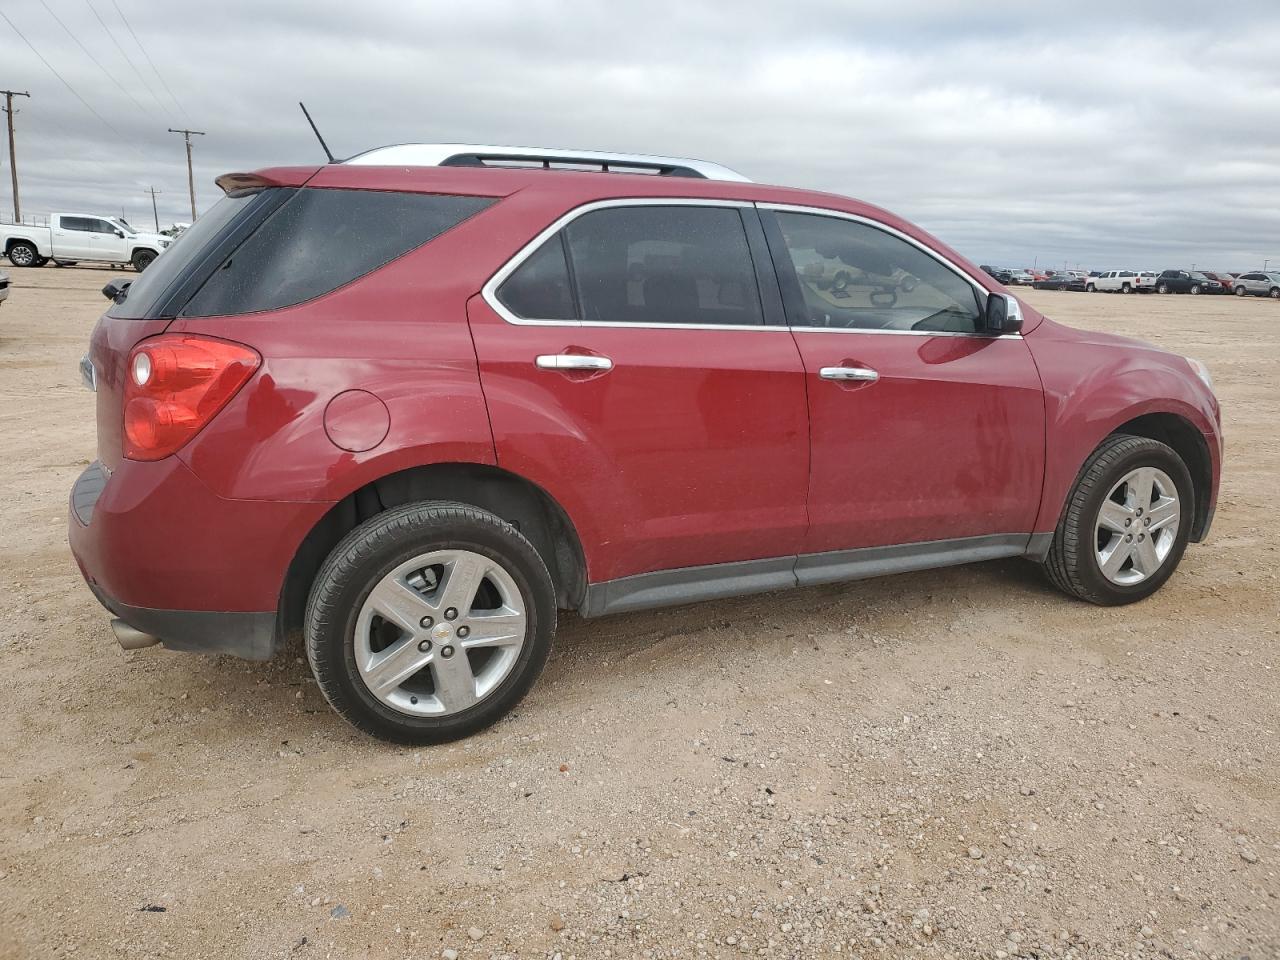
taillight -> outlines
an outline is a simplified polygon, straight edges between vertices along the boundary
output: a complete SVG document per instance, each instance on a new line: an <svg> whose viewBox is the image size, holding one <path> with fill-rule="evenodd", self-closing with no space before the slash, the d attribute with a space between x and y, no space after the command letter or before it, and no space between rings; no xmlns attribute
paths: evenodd
<svg viewBox="0 0 1280 960"><path fill-rule="evenodd" d="M163 335L141 341L129 355L125 376L124 407L124 457L135 460L159 460L175 452L195 436L250 378L262 361L256 351L240 344L199 335Z"/></svg>

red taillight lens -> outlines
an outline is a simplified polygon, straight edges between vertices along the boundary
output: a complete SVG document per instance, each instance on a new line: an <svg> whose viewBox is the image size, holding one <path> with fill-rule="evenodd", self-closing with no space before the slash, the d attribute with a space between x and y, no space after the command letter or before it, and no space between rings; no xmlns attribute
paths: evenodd
<svg viewBox="0 0 1280 960"><path fill-rule="evenodd" d="M195 436L247 381L262 362L258 353L243 345L205 336L163 335L140 342L130 354L125 371L124 410L124 457L135 460L159 460L175 452Z"/></svg>

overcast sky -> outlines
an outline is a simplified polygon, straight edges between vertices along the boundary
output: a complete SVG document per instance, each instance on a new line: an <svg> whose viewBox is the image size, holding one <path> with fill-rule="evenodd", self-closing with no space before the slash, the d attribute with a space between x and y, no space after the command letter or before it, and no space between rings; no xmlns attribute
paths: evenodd
<svg viewBox="0 0 1280 960"><path fill-rule="evenodd" d="M203 211L218 197L212 178L224 172L321 158L295 102L304 99L339 157L389 142L434 141L527 144L694 156L723 162L756 180L828 190L878 203L922 224L975 260L1011 266L1260 268L1264 257L1280 264L1280 11L1273 0L1202 5L1150 2L1052 4L987 0L981 4L897 0L891 3L820 0L724 3L390 2L145 2L141 0L0 0L0 86L33 94L15 102L23 213L63 210L124 214L137 227L152 225L147 186L158 187L161 225L189 219L182 140L166 127L195 127L197 203ZM11 216L7 154L0 159L0 215Z"/></svg>

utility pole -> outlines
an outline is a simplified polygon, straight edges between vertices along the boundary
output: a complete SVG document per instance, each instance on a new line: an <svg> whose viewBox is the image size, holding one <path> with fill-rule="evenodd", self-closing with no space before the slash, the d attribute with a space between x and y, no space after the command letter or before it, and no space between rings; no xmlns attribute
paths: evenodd
<svg viewBox="0 0 1280 960"><path fill-rule="evenodd" d="M155 229L156 233L160 232L158 217L158 212L156 202L156 195L163 191L157 191L152 185L146 192L150 194L153 206L153 215L155 222Z"/></svg>
<svg viewBox="0 0 1280 960"><path fill-rule="evenodd" d="M196 206L192 165L192 135L206 135L201 131L169 128L167 132L184 134L188 171L189 190L191 207L191 217L193 224L196 218Z"/></svg>
<svg viewBox="0 0 1280 960"><path fill-rule="evenodd" d="M16 166L16 154L14 136L14 116L13 97L19 96L31 98L29 92L2 90L0 94L5 96L6 103L4 109L7 115L8 139L11 173L14 219L17 224L21 222L18 182Z"/></svg>

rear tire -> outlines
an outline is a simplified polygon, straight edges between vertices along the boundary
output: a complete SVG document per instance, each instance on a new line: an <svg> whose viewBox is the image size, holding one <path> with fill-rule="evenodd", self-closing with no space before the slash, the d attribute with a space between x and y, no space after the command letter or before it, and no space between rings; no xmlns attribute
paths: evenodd
<svg viewBox="0 0 1280 960"><path fill-rule="evenodd" d="M142 272L156 259L157 255L155 252L148 250L139 250L134 253L131 262L134 268L138 273Z"/></svg>
<svg viewBox="0 0 1280 960"><path fill-rule="evenodd" d="M1097 291L1095 284L1091 283L1086 285L1086 292L1092 293L1096 293Z"/></svg>
<svg viewBox="0 0 1280 960"><path fill-rule="evenodd" d="M1132 292L1132 288L1130 284L1126 283L1122 285L1120 292L1124 294L1129 294Z"/></svg>
<svg viewBox="0 0 1280 960"><path fill-rule="evenodd" d="M494 515L466 504L436 501L410 504L378 514L349 533L333 550L318 573L309 596L304 624L307 655L321 692L334 709L355 727L387 741L415 744L440 743L464 737L496 722L526 694L547 662L556 628L556 599L551 577L538 552L517 529ZM497 630L502 642L481 642Z"/></svg>
<svg viewBox="0 0 1280 960"><path fill-rule="evenodd" d="M1057 527L1044 567L1050 582L1064 593L1096 604L1109 606L1129 604L1150 596L1173 574L1184 552L1192 524L1193 486L1187 467L1174 450L1162 443L1146 438L1118 434L1107 438L1090 456L1077 479ZM1175 489L1162 491L1160 497L1138 502L1138 513L1116 501L1117 488L1139 470L1150 471L1145 475L1161 477L1156 490L1167 482ZM1101 539L1135 538L1115 545L1130 558L1109 576L1103 569L1105 549ZM1136 543L1138 536L1151 538L1146 549L1150 551L1152 570L1140 570L1143 548ZM1165 543L1162 537L1158 557L1156 545L1162 524L1166 533L1174 521L1178 525ZM1113 514L1134 524L1107 526ZM1156 517L1157 533L1143 523ZM1168 503L1176 490L1176 503ZM1109 509L1104 522L1103 506Z"/></svg>
<svg viewBox="0 0 1280 960"><path fill-rule="evenodd" d="M24 241L19 241L11 245L6 255L14 267L34 267L39 265L40 255L33 245Z"/></svg>
<svg viewBox="0 0 1280 960"><path fill-rule="evenodd" d="M1235 295L1239 297L1243 297L1247 294L1246 288L1242 285L1237 285L1234 289Z"/></svg>
<svg viewBox="0 0 1280 960"><path fill-rule="evenodd" d="M1167 295L1169 292L1169 288L1167 284L1161 283L1157 288L1157 292L1162 295Z"/></svg>

